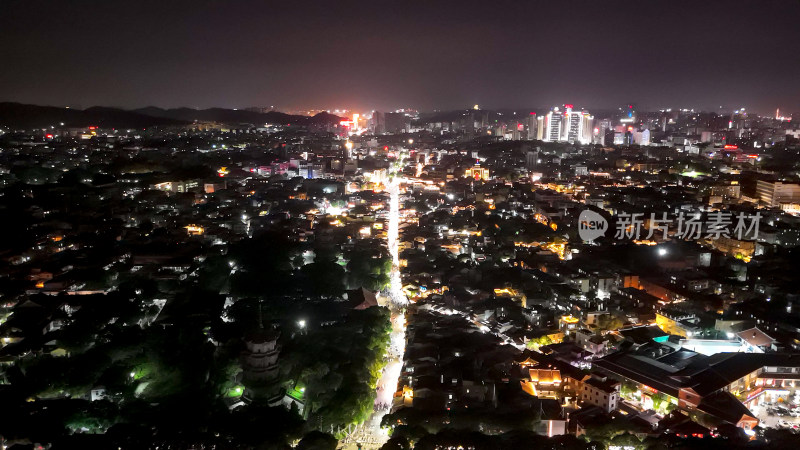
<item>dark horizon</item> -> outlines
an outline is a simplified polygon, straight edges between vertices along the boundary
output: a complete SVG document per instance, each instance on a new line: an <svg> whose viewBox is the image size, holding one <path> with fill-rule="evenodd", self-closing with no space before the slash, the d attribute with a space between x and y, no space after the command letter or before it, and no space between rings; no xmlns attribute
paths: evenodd
<svg viewBox="0 0 800 450"><path fill-rule="evenodd" d="M72 105L34 104L15 101L8 101L0 99L0 105L16 104L24 107L45 108L63 108L78 111L89 111L95 108L115 110L141 114L145 116L151 115L146 110L150 108L157 108L165 111L186 109L198 111L218 110L284 114L294 116L305 116L312 117L324 113L346 117L351 113L358 113L364 111L355 109L340 110L317 108L299 109L281 109L277 107L268 111L253 111L252 108L270 108L262 105L254 105L235 107L212 106L202 107L181 106L167 107L151 105L132 107L124 107L112 105L95 104L87 106L81 105ZM523 114L527 112L544 112L556 107L561 108L566 102L549 106L519 107L485 107L481 105L478 110L504 114L513 112ZM418 113L427 115L446 114L462 111L471 111L475 109L473 104L472 107L462 107L443 109L415 109ZM620 108L616 106L605 106L601 107L576 104L574 108L592 113L612 113ZM733 108L722 107L722 109L709 107L704 109L691 109L692 112L704 114L717 114L723 116L733 113ZM659 112L659 109L642 108L639 104L635 104L636 111L643 113L650 113ZM762 117L773 117L775 111L764 113L747 109L747 113L753 113ZM380 110L374 109L371 111L394 112L397 110L392 109ZM788 116L792 114L781 109L781 115ZM680 108L670 108L674 111Z"/></svg>
<svg viewBox="0 0 800 450"><path fill-rule="evenodd" d="M7 63L0 73L0 100L41 105L69 105L83 109L96 105L134 109L147 106L210 108L276 107L280 112L315 109L390 110L406 107L424 111L466 109L477 103L484 109L521 109L521 105L558 105L569 102L588 109L634 103L642 110L685 108L709 111L745 109L771 116L778 107L785 116L800 111L800 90L793 76L800 71L800 60L790 54L800 39L800 29L793 22L800 14L800 3L730 1L645 3L626 1L562 4L520 4L513 2L440 2L372 3L348 2L298 5L290 2L144 1L128 4L112 1L101 4L79 0L71 3L6 1L0 21L0 59Z"/></svg>

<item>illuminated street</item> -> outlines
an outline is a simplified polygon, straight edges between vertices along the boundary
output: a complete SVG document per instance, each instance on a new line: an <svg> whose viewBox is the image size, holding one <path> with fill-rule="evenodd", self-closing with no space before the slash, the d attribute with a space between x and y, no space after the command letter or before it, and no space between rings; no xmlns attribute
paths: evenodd
<svg viewBox="0 0 800 450"><path fill-rule="evenodd" d="M394 395L398 389L398 379L402 370L405 347L405 339L406 325L404 307L409 303L402 289L398 252L399 246L399 206L400 178L392 176L387 187L390 198L387 237L387 244L392 260L392 271L390 277L390 284L386 296L381 296L380 303L392 310L391 319L392 327L389 350L387 356L387 362L378 381L374 405L375 411L368 420L340 442L340 448L351 449L361 444L362 448L378 448L388 440L388 431L380 427L383 416L391 411Z"/></svg>

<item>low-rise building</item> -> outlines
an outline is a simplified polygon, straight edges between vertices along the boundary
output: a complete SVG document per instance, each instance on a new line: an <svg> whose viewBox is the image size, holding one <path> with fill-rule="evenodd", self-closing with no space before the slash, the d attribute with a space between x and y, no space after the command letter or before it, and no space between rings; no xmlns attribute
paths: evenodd
<svg viewBox="0 0 800 450"><path fill-rule="evenodd" d="M599 407L607 413L618 409L620 398L620 382L602 375L594 374L583 381L583 387L580 394L580 400L583 405L593 405Z"/></svg>

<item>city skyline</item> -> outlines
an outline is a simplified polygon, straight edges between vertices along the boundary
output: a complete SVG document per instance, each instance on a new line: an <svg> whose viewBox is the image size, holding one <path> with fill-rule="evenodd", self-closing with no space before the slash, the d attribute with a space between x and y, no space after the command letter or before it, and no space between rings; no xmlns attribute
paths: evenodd
<svg viewBox="0 0 800 450"><path fill-rule="evenodd" d="M800 40L800 0L491 2L469 0L294 2L243 0L102 1L6 0L0 6L0 322L0 450L98 448L363 450L442 449L800 449L800 286L791 268L800 264L800 61L793 53Z"/></svg>

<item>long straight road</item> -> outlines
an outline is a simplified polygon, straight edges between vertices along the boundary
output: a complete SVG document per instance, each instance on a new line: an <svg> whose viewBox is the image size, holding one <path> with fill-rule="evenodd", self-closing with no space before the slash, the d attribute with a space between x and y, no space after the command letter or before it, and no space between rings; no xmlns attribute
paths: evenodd
<svg viewBox="0 0 800 450"><path fill-rule="evenodd" d="M402 283L399 262L399 217L400 174L403 161L402 155L395 164L387 186L389 197L389 211L387 235L387 245L392 261L392 267L387 295L381 296L380 305L390 308L392 328L387 362L378 381L374 406L376 410L365 423L361 424L356 430L341 441L339 447L347 450L354 449L360 444L362 449L378 449L388 440L388 432L380 427L382 417L390 411L394 396L398 389L398 381L402 369L406 335L405 310L408 300L402 290Z"/></svg>

